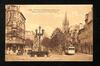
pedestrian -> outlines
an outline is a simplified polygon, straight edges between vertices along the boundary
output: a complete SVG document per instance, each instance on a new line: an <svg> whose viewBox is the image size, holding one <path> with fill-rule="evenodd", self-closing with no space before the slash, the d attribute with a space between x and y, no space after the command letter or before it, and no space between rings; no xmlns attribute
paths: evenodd
<svg viewBox="0 0 100 66"><path fill-rule="evenodd" d="M18 52L18 48L16 51L16 55Z"/></svg>

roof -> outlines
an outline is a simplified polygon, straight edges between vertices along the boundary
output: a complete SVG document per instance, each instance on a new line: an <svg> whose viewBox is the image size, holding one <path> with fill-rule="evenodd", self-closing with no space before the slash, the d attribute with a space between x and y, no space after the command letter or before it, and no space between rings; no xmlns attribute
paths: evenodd
<svg viewBox="0 0 100 66"><path fill-rule="evenodd" d="M25 20L26 20L26 19L22 13L21 11L20 13Z"/></svg>
<svg viewBox="0 0 100 66"><path fill-rule="evenodd" d="M85 31L85 28L81 28L83 29L80 29L78 33L80 34L82 34L80 33Z"/></svg>
<svg viewBox="0 0 100 66"><path fill-rule="evenodd" d="M25 20L26 20L26 19L22 13L22 12L14 10L6 10L9 11L14 11L20 13Z"/></svg>

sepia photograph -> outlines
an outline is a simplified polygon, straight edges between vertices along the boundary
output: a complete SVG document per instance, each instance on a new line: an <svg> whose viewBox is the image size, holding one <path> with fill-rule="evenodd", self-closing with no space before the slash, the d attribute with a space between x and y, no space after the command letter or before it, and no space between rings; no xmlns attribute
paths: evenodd
<svg viewBox="0 0 100 66"><path fill-rule="evenodd" d="M29 5L9 4L10 5L5 5L5 61L34 61L67 61L88 61L93 62L93 5L91 4L76 4L74 5L68 4L60 5L62 4L56 5L38 5L34 4Z"/></svg>

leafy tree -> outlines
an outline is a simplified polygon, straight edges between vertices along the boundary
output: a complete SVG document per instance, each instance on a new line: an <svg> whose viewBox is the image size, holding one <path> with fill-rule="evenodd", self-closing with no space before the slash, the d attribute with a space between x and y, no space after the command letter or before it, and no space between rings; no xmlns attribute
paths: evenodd
<svg viewBox="0 0 100 66"><path fill-rule="evenodd" d="M44 47L48 48L50 43L50 39L48 37L44 37L41 43Z"/></svg>
<svg viewBox="0 0 100 66"><path fill-rule="evenodd" d="M57 28L53 31L53 35L52 33L50 44L51 48L57 52L62 52L63 48L64 50L65 37L62 31L58 28Z"/></svg>

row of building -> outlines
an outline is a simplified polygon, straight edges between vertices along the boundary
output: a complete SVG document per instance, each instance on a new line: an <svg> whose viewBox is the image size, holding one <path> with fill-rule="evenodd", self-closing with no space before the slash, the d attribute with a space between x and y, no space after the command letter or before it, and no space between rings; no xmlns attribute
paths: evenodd
<svg viewBox="0 0 100 66"><path fill-rule="evenodd" d="M11 50L16 51L16 49L22 49L22 51L25 46L31 46L27 44L24 43L28 43L31 42L31 45L34 39L34 35L35 35L33 31L26 31L25 27L25 23L26 19L22 13L21 11L20 13L20 9L19 6L11 5L6 5L5 8L5 49L7 50ZM29 42L26 41L27 39L28 41Z"/></svg>
<svg viewBox="0 0 100 66"><path fill-rule="evenodd" d="M12 5L8 5L4 7L6 8L5 11L6 9L5 13L6 17L4 18L6 19L5 22L6 20L5 25L5 37L6 35L5 39L7 39L5 41L6 45L5 46L6 48L4 49L10 49L8 50L12 49L14 51L17 49L22 49L23 48L23 44L25 43L24 39L25 41L25 21L26 19L23 14L19 11L19 7L17 6Z"/></svg>
<svg viewBox="0 0 100 66"><path fill-rule="evenodd" d="M93 54L93 8L90 9L92 10L85 15L86 16L85 21L85 23L84 28L80 29L78 34L78 38L79 42L81 45L79 45L83 47L79 48L79 51L84 53Z"/></svg>
<svg viewBox="0 0 100 66"><path fill-rule="evenodd" d="M90 9L92 10L85 15L84 14L85 18L85 21L84 19L85 23L84 26L81 22L79 25L74 25L73 27L69 27L69 20L68 22L67 18L65 13L65 19L63 23L63 31L66 37L66 42L64 43L68 46L71 44L75 46L76 48L76 52L86 53L89 54L93 54L93 8Z"/></svg>

